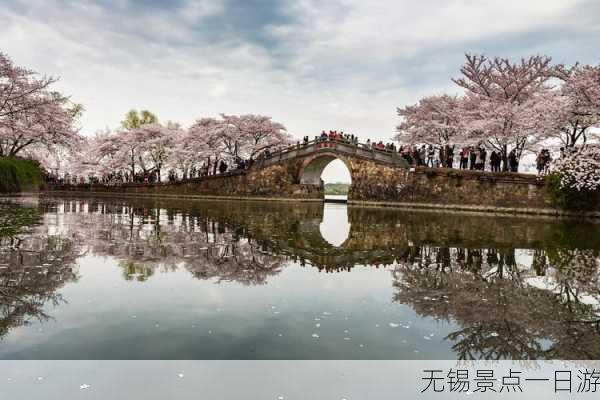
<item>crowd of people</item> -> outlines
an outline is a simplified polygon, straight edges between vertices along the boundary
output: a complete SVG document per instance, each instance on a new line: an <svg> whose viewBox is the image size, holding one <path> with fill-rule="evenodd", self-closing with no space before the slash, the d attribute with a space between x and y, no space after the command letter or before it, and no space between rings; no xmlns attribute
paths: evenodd
<svg viewBox="0 0 600 400"><path fill-rule="evenodd" d="M477 146L469 146L463 147L457 152L456 146L448 144L437 148L430 144L429 145L413 146L401 146L398 151L401 153L403 158L412 166L436 168L454 168L456 160L458 163L458 168L464 170L476 170L485 171L488 164L490 172L501 172L503 160L500 153L494 150L490 152L488 160L488 150L481 145ZM509 153L505 162L507 163L506 170L513 172L518 172L518 158L514 150Z"/></svg>
<svg viewBox="0 0 600 400"><path fill-rule="evenodd" d="M344 133L343 131L338 132L337 130L330 130L329 133L323 130L321 134L314 137L314 142L316 143L333 141L362 147L368 149L384 151L396 151L396 147L394 143L388 143L384 144L382 141L376 142L369 139L363 144L359 143L359 139L357 135ZM302 142L297 142L297 146L307 146L310 142L309 136L304 136Z"/></svg>
<svg viewBox="0 0 600 400"><path fill-rule="evenodd" d="M67 173L63 175L48 172L45 176L45 181L54 184L63 184L76 185L91 184L118 185L131 183L146 184L152 184L166 181L160 177L160 172L156 169L151 170L139 171L133 174L128 171L121 171L105 173L98 176L92 173L85 175L79 175ZM203 162L199 167L193 166L186 170L179 171L173 168L167 170L166 182L170 183L186 181L203 178L209 176L247 169L255 162L252 160L245 160L241 158L237 158L229 162L221 160Z"/></svg>
<svg viewBox="0 0 600 400"><path fill-rule="evenodd" d="M549 169L552 158L550 153L548 149L542 149L538 154L536 158L536 167L539 175L543 175L547 174ZM561 155L564 154L564 148L561 148Z"/></svg>
<svg viewBox="0 0 600 400"><path fill-rule="evenodd" d="M406 145L396 146L393 142L386 143L368 140L364 143L360 143L357 135L330 130L314 137L314 143L330 142L334 141L359 146L365 149L396 153L414 167L445 168L456 168L455 160L459 169L498 172L503 171L518 172L519 158L514 149L504 158L500 152L493 150L489 152L483 145L462 147L457 151L456 146L448 144L443 146L425 145ZM209 159L200 165L181 171L172 168L168 170L166 181L170 183L190 180L235 171L245 170L249 168L257 161L269 158L283 150L289 149L274 147L265 149L258 155L257 160L237 158L230 160L213 160ZM93 174L86 176L66 174L60 177L56 174L48 174L46 179L52 183L71 184L108 184L140 183L147 184L161 182L160 171L155 170L133 172L119 171L111 173L105 173L98 177ZM536 158L536 166L539 175L547 175L552 158L548 149L542 149ZM295 146L299 147L310 145L309 136L304 136L302 142L298 141Z"/></svg>
<svg viewBox="0 0 600 400"><path fill-rule="evenodd" d="M339 132L334 130L330 130L328 134L324 129L319 136L315 136L315 141L339 141L344 142L348 144L352 144L359 145L358 137L352 134L348 134L341 131ZM304 144L308 144L309 140L308 141L308 136L305 136L303 140Z"/></svg>
<svg viewBox="0 0 600 400"><path fill-rule="evenodd" d="M504 158L499 151L493 150L488 155L488 151L483 145L462 147L456 155L456 147L452 145L441 146L437 148L431 145L411 146L401 146L398 150L401 155L410 165L415 166L436 168L440 167L447 168L453 168L456 160L458 163L458 168L464 170L474 170L496 172L506 171L516 173L519 167L519 158L514 148ZM552 158L548 149L542 149L538 154L536 158L536 165L539 175L544 175L548 173ZM565 149L561 149L561 154L564 150Z"/></svg>
<svg viewBox="0 0 600 400"><path fill-rule="evenodd" d="M513 148L504 158L501 152L494 150L490 152L482 145L463 146L458 152L456 146L448 144L443 146L425 145L402 145L398 147L393 143L386 143L367 140L364 144L360 144L357 136L336 131L323 132L314 138L314 142L335 141L361 146L365 149L399 153L412 167L449 168L455 168L455 162L459 163L458 168L464 170L474 170L496 172L506 171L517 173L519 168L519 157ZM542 149L536 159L536 165L539 175L547 175L552 158L548 149ZM309 137L305 136L301 144L305 146L310 143ZM561 147L561 154L565 151ZM296 144L300 147L300 141Z"/></svg>

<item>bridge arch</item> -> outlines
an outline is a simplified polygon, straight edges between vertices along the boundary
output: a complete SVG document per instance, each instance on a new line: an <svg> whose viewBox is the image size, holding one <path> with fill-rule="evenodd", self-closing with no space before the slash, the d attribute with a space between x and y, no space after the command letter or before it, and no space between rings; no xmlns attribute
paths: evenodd
<svg viewBox="0 0 600 400"><path fill-rule="evenodd" d="M300 169L299 178L301 184L305 184L320 185L322 181L321 176L325 168L333 161L337 159L342 161L348 170L352 181L353 181L351 165L345 157L333 152L320 152L320 153L307 157L303 162Z"/></svg>

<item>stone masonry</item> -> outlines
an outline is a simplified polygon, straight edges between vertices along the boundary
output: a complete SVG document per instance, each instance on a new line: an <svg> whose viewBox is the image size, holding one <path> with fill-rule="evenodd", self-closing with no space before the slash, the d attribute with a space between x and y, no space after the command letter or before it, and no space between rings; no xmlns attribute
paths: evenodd
<svg viewBox="0 0 600 400"><path fill-rule="evenodd" d="M351 204L424 208L436 208L477 211L497 211L513 213L552 214L568 214L556 208L546 189L544 180L530 174L498 173L440 168L436 169L426 168L409 169L405 162L392 155L361 149L354 150L352 146L317 146L303 147L267 160L258 162L247 171L236 171L225 174L169 184L129 184L118 186L88 185L56 185L47 190L87 192L96 193L100 192L121 193L135 195L164 195L190 197L221 197L302 200L321 200L324 195L320 175L327 164L335 158L342 160L349 169L352 181L348 199ZM594 210L584 210L592 216L600 216L600 198Z"/></svg>

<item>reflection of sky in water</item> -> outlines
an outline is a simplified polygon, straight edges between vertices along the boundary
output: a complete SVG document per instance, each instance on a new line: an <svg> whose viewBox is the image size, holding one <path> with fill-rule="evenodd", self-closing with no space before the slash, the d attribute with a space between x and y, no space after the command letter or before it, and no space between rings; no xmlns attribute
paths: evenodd
<svg viewBox="0 0 600 400"><path fill-rule="evenodd" d="M249 287L233 282L216 284L213 280L204 281L192 279L187 271L157 273L145 282L125 281L121 271L110 257L85 256L79 260L81 279L76 283L65 285L61 292L68 303L56 307L48 306L47 310L55 319L46 323L17 328L4 339L0 348L1 358L104 358L119 359L142 358L150 359L221 358L388 358L392 354L399 358L452 358L441 338L448 332L447 324L415 317L408 307L391 303L390 273L386 269L358 268L350 273L326 274L290 262L281 274L270 278L268 285Z"/></svg>
<svg viewBox="0 0 600 400"><path fill-rule="evenodd" d="M325 203L323 213L323 220L320 224L319 229L322 236L327 242L334 246L340 246L347 239L350 232L350 225L348 221L347 210L347 206L339 204Z"/></svg>
<svg viewBox="0 0 600 400"><path fill-rule="evenodd" d="M0 238L0 283L3 317L0 321L0 358L55 359L349 359L558 358L599 358L599 334L590 321L597 317L598 281L598 238L591 234L598 226L582 224L565 226L544 221L352 208L340 204L312 205L233 204L184 202L163 204L141 201L137 204L81 201L44 205L43 223L30 233L20 233L22 251L15 251L10 238Z"/></svg>

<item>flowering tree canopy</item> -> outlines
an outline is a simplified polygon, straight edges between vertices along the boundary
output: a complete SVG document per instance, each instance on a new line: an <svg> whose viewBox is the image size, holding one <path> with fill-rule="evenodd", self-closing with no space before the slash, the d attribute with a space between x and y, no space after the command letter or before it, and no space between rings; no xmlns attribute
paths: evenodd
<svg viewBox="0 0 600 400"><path fill-rule="evenodd" d="M445 95L422 98L417 104L398 109L398 114L402 119L394 139L404 143L427 143L443 145L449 142L464 144L482 144L498 152L507 169L507 155L512 152L518 161L525 151L534 151L538 145L550 146L560 143L566 148L598 138L593 128L600 128L600 67L576 65L570 68L552 65L549 57L537 55L514 62L506 58L467 54L465 63L460 70L462 76L451 80L465 92L458 97Z"/></svg>
<svg viewBox="0 0 600 400"><path fill-rule="evenodd" d="M223 122L228 125L233 125L240 138L241 148L241 156L245 158L254 159L260 153L266 149L291 144L291 138L282 124L272 121L271 117L249 114L240 116L231 116L223 115Z"/></svg>
<svg viewBox="0 0 600 400"><path fill-rule="evenodd" d="M157 123L153 123L142 125L137 131L137 136L142 144L141 148L140 163L144 171L152 170L156 171L160 181L160 175L162 167L169 159L178 129L174 128L165 127Z"/></svg>
<svg viewBox="0 0 600 400"><path fill-rule="evenodd" d="M592 192L600 190L600 145L587 145L568 149L565 154L554 162L553 171L559 175L561 187L578 191L583 191Z"/></svg>
<svg viewBox="0 0 600 400"><path fill-rule="evenodd" d="M446 144L451 140L455 140L460 132L460 100L455 96L444 95L440 96L433 96L422 99L417 104L397 109L398 115L404 118L400 125L397 128L398 133L394 139L402 143L430 143L440 145Z"/></svg>
<svg viewBox="0 0 600 400"><path fill-rule="evenodd" d="M291 143L291 138L287 133L284 126L282 124L272 121L270 117L265 116L248 114L239 116L222 114L220 119L216 124L212 124L208 133L208 143L212 146L218 149L225 155L232 158L243 158L254 159L261 152L268 148L284 145ZM195 129L194 126L190 129Z"/></svg>
<svg viewBox="0 0 600 400"><path fill-rule="evenodd" d="M0 156L14 156L28 151L32 154L41 149L57 152L59 148L72 147L80 138L75 127L76 121L82 111L82 106L70 102L69 98L57 92L48 90L50 85L54 83L57 79L45 77L37 78L34 72L17 66L6 56L0 52Z"/></svg>
<svg viewBox="0 0 600 400"><path fill-rule="evenodd" d="M547 138L553 127L552 122L544 112L547 93L551 90L548 82L552 77L549 57L541 56L533 56L515 63L505 58L497 58L489 59L482 55L466 55L466 64L461 69L462 77L452 80L465 91L464 107L461 118L470 138L486 143L499 152L505 160L509 151L514 150L518 159L528 146Z"/></svg>
<svg viewBox="0 0 600 400"><path fill-rule="evenodd" d="M253 159L262 151L270 147L277 147L290 144L290 138L282 124L271 121L270 117L255 115L244 115L240 116L222 115L220 119L210 118L200 118L186 130L177 123L169 122L165 125L158 123L155 115L147 111L138 112L131 110L122 124L123 129L98 133L94 137L86 138L74 148L73 157L68 157L67 170L74 171L84 176L98 173L107 175L118 172L130 174L128 176L153 174L160 181L164 167L181 171L185 177L192 171L198 171L201 167L207 174L209 165L215 174L219 162L241 161L239 159Z"/></svg>
<svg viewBox="0 0 600 400"><path fill-rule="evenodd" d="M180 162L186 165L191 165L194 161L203 160L208 157L207 162L209 162L211 157L215 160L222 158L225 147L224 142L215 134L215 130L220 130L220 121L214 118L201 118L194 123L179 139L177 145L178 150L175 155L176 159L181 159Z"/></svg>
<svg viewBox="0 0 600 400"><path fill-rule="evenodd" d="M594 127L600 127L600 67L577 64L571 68L567 68L562 65L557 66L555 70L556 76L564 82L559 91L560 95L556 97L553 109L548 109L549 113L559 119L558 136L566 147L572 147L581 142L585 144L591 136L599 137L589 130Z"/></svg>

